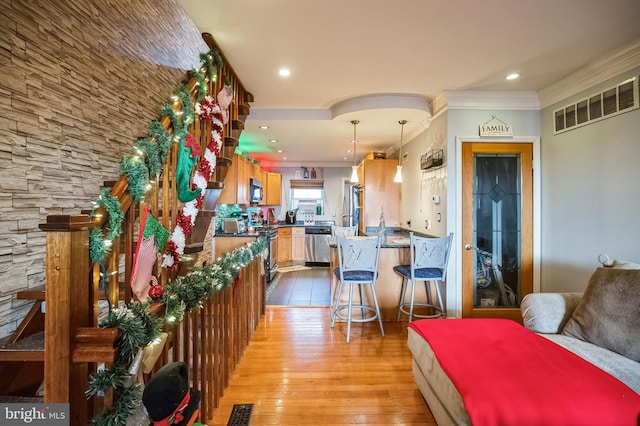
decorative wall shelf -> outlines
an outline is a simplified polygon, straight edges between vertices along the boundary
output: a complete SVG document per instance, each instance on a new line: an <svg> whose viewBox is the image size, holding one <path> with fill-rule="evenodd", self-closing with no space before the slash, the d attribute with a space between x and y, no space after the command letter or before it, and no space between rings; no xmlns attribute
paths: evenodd
<svg viewBox="0 0 640 426"><path fill-rule="evenodd" d="M435 150L431 150L426 153L422 154L420 158L420 162L421 170L425 171L426 170L434 169L440 167L444 164L443 157L443 149L437 149Z"/></svg>

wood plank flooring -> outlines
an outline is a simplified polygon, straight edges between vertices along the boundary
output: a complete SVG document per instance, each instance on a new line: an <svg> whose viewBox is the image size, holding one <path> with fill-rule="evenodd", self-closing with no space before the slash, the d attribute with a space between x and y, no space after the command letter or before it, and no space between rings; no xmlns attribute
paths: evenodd
<svg viewBox="0 0 640 426"><path fill-rule="evenodd" d="M330 328L330 312L328 307L280 307L268 306L265 314L242 358L220 403L208 425L226 425L234 404L254 404L250 425L341 425L354 424L377 425L437 425L415 384L411 371L411 358L406 343L406 322L385 322L385 337L381 336L378 323L352 324L351 343L345 343L346 323L337 323L334 329Z"/></svg>

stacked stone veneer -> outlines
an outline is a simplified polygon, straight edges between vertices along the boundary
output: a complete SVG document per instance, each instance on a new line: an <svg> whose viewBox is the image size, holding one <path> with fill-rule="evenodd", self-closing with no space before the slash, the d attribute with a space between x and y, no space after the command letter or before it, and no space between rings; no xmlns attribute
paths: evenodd
<svg viewBox="0 0 640 426"><path fill-rule="evenodd" d="M199 54L208 50L197 28L176 0L56 0L22 1L3 1L0 17L0 337L10 334L24 316L32 302L16 300L16 292L43 284L45 279L45 234L38 227L49 214L75 214L89 208L98 195L105 180L116 180L119 174L119 161L124 154L130 154L137 138L146 136L146 125L159 115L159 107L168 101L173 91L187 76L186 71L200 64Z"/></svg>

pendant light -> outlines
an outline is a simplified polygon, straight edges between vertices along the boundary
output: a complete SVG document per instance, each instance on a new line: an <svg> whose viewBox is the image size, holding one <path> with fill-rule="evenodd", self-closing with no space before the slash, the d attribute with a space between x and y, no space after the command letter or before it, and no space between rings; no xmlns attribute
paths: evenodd
<svg viewBox="0 0 640 426"><path fill-rule="evenodd" d="M399 123L401 126L400 151L399 149L399 162L398 162L396 174L394 178L394 182L401 183L402 183L402 152L403 136L403 132L404 126L407 122L407 120L400 120Z"/></svg>
<svg viewBox="0 0 640 426"><path fill-rule="evenodd" d="M353 142L353 158L352 173L350 181L352 183L359 183L358 172L357 174L356 155L356 127L359 122L359 120L352 120L351 123L352 124L354 129Z"/></svg>

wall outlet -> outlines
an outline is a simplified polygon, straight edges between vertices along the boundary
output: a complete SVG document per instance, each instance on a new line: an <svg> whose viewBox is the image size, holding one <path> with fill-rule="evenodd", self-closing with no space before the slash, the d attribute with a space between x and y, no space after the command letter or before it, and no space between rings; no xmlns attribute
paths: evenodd
<svg viewBox="0 0 640 426"><path fill-rule="evenodd" d="M425 219L425 229L430 230L431 228L431 221L429 219Z"/></svg>

